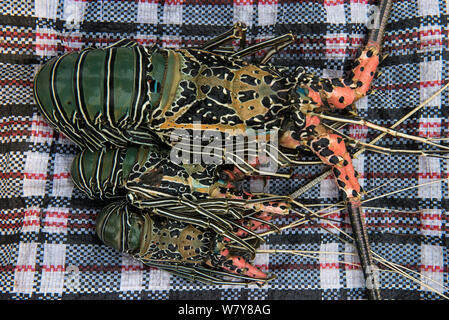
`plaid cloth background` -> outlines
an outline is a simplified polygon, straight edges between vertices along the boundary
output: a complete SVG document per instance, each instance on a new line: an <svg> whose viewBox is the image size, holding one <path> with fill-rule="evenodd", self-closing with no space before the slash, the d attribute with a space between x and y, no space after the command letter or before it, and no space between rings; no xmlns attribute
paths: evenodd
<svg viewBox="0 0 449 320"><path fill-rule="evenodd" d="M32 97L32 78L39 65L56 55L90 46L103 47L121 38L133 38L143 45L155 43L168 47L197 45L226 30L236 21L248 24L248 41L252 43L291 31L298 36L297 41L274 58L273 63L294 68L300 65L325 77L340 75L364 40L367 32L366 23L376 3L370 0L170 0L104 0L0 0L0 177L0 298L5 299L328 299L359 299L364 297L364 283L361 270L349 264L358 259L346 254L355 250L318 226L330 227L326 220L306 224L268 237L263 249L291 249L317 251L316 258L286 254L259 254L255 262L263 269L277 274L278 278L263 288L251 287L210 286L188 282L153 268L149 268L101 244L95 235L95 218L103 203L87 200L71 183L69 169L71 161L78 150L75 145L49 127L38 113ZM367 224L372 248L387 260L408 267L431 287L448 294L442 286L448 286L448 184L437 180L447 177L448 160L413 156L366 153L354 161L366 191L382 185L366 198L427 182L436 182L366 203ZM446 82L449 74L448 57L448 26L449 0L395 0L386 35L384 52L391 54L381 68L383 75L374 82L376 92L356 103L361 116L379 124L389 126ZM406 133L435 138L448 136L448 95L446 91L398 128ZM441 299L426 287L380 266L381 293L385 299ZM267 190L279 194L290 194L323 170L323 165L297 167L291 180L269 178ZM335 203L339 199L332 179L327 179L304 194L298 199L306 203ZM379 144L391 148L415 149L423 146L407 140L386 137ZM367 142L378 133L353 124L345 133ZM346 213L330 215L344 231L351 232ZM275 222L281 225L294 221L297 217L292 214ZM249 184L252 190L260 189L261 180L253 179Z"/></svg>

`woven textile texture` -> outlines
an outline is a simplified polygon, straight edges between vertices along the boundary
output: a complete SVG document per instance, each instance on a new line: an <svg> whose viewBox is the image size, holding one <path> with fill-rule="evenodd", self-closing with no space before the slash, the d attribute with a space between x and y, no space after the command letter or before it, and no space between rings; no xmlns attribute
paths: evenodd
<svg viewBox="0 0 449 320"><path fill-rule="evenodd" d="M265 253L257 255L255 263L264 270L278 274L277 278L262 288L255 286L244 287L212 286L189 282L156 269L148 267L102 244L95 234L95 219L103 203L89 200L70 181L69 165L79 149L66 138L49 127L39 114L33 100L33 77L39 65L62 53L91 46L104 47L122 38L133 38L143 45L156 44L167 47L196 46L227 30L238 20L248 25L247 40L252 43L290 32L298 36L296 42L273 57L272 63L294 69L300 65L323 77L340 76L364 41L370 16L375 10L375 0L201 0L109 0L101 1L79 0L0 0L0 231L0 298L5 299L327 299L365 299L365 284L352 247L338 238L342 233L331 226L336 225L345 232L352 233L345 211L332 213L325 219L311 221L268 237L261 249L302 250L304 255L285 253ZM354 162L364 189L369 192L366 199L388 194L364 204L370 240L373 250L388 261L410 269L410 275L423 282L419 283L393 271L386 265L378 264L382 297L390 299L443 299L434 290L447 294L448 278L448 186L447 181L448 160L411 155L391 155L369 152L361 155ZM395 0L386 33L384 52L390 54L381 67L382 75L373 82L375 92L356 103L361 117L388 127L446 83L449 75L448 26L449 0ZM448 94L447 90L397 128L402 132L432 138L448 137ZM289 195L326 168L321 165L295 167L292 179L252 179L246 186L253 191L264 189L276 194ZM340 200L333 181L330 177L300 196L299 200L306 204L320 204L313 211ZM377 144L396 149L426 149L421 144L404 139L385 137ZM363 126L349 125L343 130L348 136L368 142L379 133ZM299 217L292 214L275 221L279 226L294 222ZM263 54L259 53L248 59L255 63ZM313 160L312 155L305 155L305 159ZM411 187L403 192L392 192Z"/></svg>

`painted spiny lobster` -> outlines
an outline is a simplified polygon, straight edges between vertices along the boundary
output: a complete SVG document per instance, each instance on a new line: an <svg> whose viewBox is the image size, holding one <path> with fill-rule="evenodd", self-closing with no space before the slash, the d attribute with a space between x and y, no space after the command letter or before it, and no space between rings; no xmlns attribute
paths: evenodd
<svg viewBox="0 0 449 320"><path fill-rule="evenodd" d="M154 47L143 47L132 41L124 40L103 49L86 49L79 52L68 53L47 63L37 74L34 87L35 99L44 118L53 126L82 148L94 152L106 146L117 148L128 148L132 145L152 145L156 139L172 147L176 144L170 138L177 129L193 133L199 123L200 132L217 132L226 136L235 131L245 132L249 130L280 130L279 146L290 151L300 151L305 148L315 153L322 162L331 166L339 187L347 200L349 213L365 277L375 280L369 266L373 265L360 203L361 189L343 138L323 126L316 112L323 110L349 110L355 101L367 93L381 59L380 55L382 38L392 4L392 0L381 0L378 28L372 30L367 44L356 58L354 67L347 77L339 79L321 79L300 69L293 75L288 75L280 68L271 66L268 62L272 55L294 41L294 36L289 34L233 52L222 49L222 45L229 40L240 39L243 43L245 27L238 23L233 29L198 48L173 50ZM251 166L236 166L231 170L222 170L231 178L258 172ZM268 52L258 65L248 64L243 58L267 47ZM370 298L381 298L375 283L368 291ZM284 165L295 165L295 160L281 152ZM127 200L132 201L135 194L131 193Z"/></svg>
<svg viewBox="0 0 449 320"><path fill-rule="evenodd" d="M220 176L220 167L216 165L209 165L205 167L198 165L178 165L169 160L169 152L166 147L155 144L138 147L118 148L105 147L97 151L84 150L73 159L71 174L75 185L92 199L114 199L113 203L104 208L97 219L97 234L105 243L122 252L131 254L143 263L208 283L221 284L263 283L273 278L247 262L248 257L253 256L262 238L255 233L261 226L269 224L274 215L289 213L288 202L281 202L285 197L260 197L235 189L230 181L221 181ZM240 281L223 280L223 276L238 277ZM245 239L248 235L253 236L251 240Z"/></svg>

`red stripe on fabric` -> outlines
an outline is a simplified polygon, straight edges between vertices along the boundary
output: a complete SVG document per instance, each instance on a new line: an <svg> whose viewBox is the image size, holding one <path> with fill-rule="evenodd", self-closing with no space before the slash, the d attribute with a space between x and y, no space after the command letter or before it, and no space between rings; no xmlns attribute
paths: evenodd
<svg viewBox="0 0 449 320"><path fill-rule="evenodd" d="M436 86L440 86L445 83L444 81L440 80L436 80L432 81L424 81L409 83L394 84L390 84L385 86L373 86L372 85L373 89L380 90L387 90L389 91L394 90L422 88L432 87Z"/></svg>
<svg viewBox="0 0 449 320"><path fill-rule="evenodd" d="M421 216L422 219L429 220L441 220L441 214L433 213L422 213Z"/></svg>
<svg viewBox="0 0 449 320"><path fill-rule="evenodd" d="M23 129L25 130L15 130L0 132L0 137L11 137L24 136L28 136L29 134L29 130L27 129Z"/></svg>
<svg viewBox="0 0 449 320"><path fill-rule="evenodd" d="M8 126L29 126L34 123L34 121L32 122L28 120L6 120L8 121L0 122L0 128L2 128Z"/></svg>
<svg viewBox="0 0 449 320"><path fill-rule="evenodd" d="M47 174L41 173L25 173L27 172L23 173L24 178L34 180L46 180L48 176Z"/></svg>
<svg viewBox="0 0 449 320"><path fill-rule="evenodd" d="M440 35L442 34L442 30L440 29L429 29L425 30L419 31L419 35L422 37L431 35L432 36L436 35Z"/></svg>
<svg viewBox="0 0 449 320"><path fill-rule="evenodd" d="M326 44L344 44L348 43L348 37L337 37L333 38L326 38Z"/></svg>
<svg viewBox="0 0 449 320"><path fill-rule="evenodd" d="M0 43L0 47L6 49L18 49L33 50L34 48L34 44L32 43L16 43L9 41L8 42Z"/></svg>
<svg viewBox="0 0 449 320"><path fill-rule="evenodd" d="M141 38L137 38L136 41L141 45L151 45L155 43L156 41L157 40L149 39Z"/></svg>
<svg viewBox="0 0 449 320"><path fill-rule="evenodd" d="M40 50L57 51L58 47L58 45L39 44L36 44L36 49L39 50Z"/></svg>
<svg viewBox="0 0 449 320"><path fill-rule="evenodd" d="M278 0L260 0L256 3L258 3L258 5L271 5L278 4Z"/></svg>
<svg viewBox="0 0 449 320"><path fill-rule="evenodd" d="M234 0L234 5L252 5L254 4L254 0Z"/></svg>
<svg viewBox="0 0 449 320"><path fill-rule="evenodd" d="M345 269L350 270L360 270L361 268L361 266L356 264L351 264L353 263L349 264L350 263L346 264L345 265Z"/></svg>
<svg viewBox="0 0 449 320"><path fill-rule="evenodd" d="M34 173L12 172L0 172L0 178L3 179L22 179L24 178L34 180L46 180L49 178L48 174L40 173ZM53 174L52 177L54 179L67 179L71 177L70 172L63 172L61 173Z"/></svg>
<svg viewBox="0 0 449 320"><path fill-rule="evenodd" d="M67 218L69 214L67 212L55 211L46 211L46 216L48 217L63 218Z"/></svg>
<svg viewBox="0 0 449 320"><path fill-rule="evenodd" d="M442 229L440 225L434 225L422 224L422 225L421 229L423 230L436 231L442 231Z"/></svg>
<svg viewBox="0 0 449 320"><path fill-rule="evenodd" d="M0 86L6 86L10 85L19 86L33 87L33 81L29 80L13 79L1 79L0 82Z"/></svg>
<svg viewBox="0 0 449 320"><path fill-rule="evenodd" d="M15 271L20 272L32 272L36 271L36 270L35 266L29 265L16 265L15 267Z"/></svg>
<svg viewBox="0 0 449 320"><path fill-rule="evenodd" d="M324 0L324 6L329 6L342 5L344 4L344 0Z"/></svg>
<svg viewBox="0 0 449 320"><path fill-rule="evenodd" d="M121 267L121 271L141 271L145 269L141 266L135 265L122 265Z"/></svg>
<svg viewBox="0 0 449 320"><path fill-rule="evenodd" d="M320 269L339 269L339 263L320 263Z"/></svg>
<svg viewBox="0 0 449 320"><path fill-rule="evenodd" d="M440 266L430 265L419 265L419 267L421 271L432 272L444 272L444 268Z"/></svg>
<svg viewBox="0 0 449 320"><path fill-rule="evenodd" d="M423 122L420 122L420 126L427 128L427 127L436 128L441 128L442 126L441 122L432 122L427 121ZM424 118L423 120L425 120Z"/></svg>
<svg viewBox="0 0 449 320"><path fill-rule="evenodd" d="M70 178L71 174L70 176L70 172L64 172L62 173L54 174L53 177L55 179L66 179Z"/></svg>
<svg viewBox="0 0 449 320"><path fill-rule="evenodd" d="M47 221L42 224L46 227L48 227L63 228L67 228L67 222L57 222L51 221Z"/></svg>
<svg viewBox="0 0 449 320"><path fill-rule="evenodd" d="M343 48L339 49L327 48L326 50L326 54L344 54L346 53L346 49Z"/></svg>
<svg viewBox="0 0 449 320"><path fill-rule="evenodd" d="M32 120L32 124L38 126L48 127L49 126L47 122L43 120Z"/></svg>
<svg viewBox="0 0 449 320"><path fill-rule="evenodd" d="M0 30L0 36L4 38L7 37L16 38L34 38L34 33L32 32L18 31Z"/></svg>
<svg viewBox="0 0 449 320"><path fill-rule="evenodd" d="M182 5L184 2L184 0L165 0L164 3L164 4L171 5Z"/></svg>
<svg viewBox="0 0 449 320"><path fill-rule="evenodd" d="M65 266L61 265L42 265L41 269L45 272L64 272L65 270Z"/></svg>
<svg viewBox="0 0 449 320"><path fill-rule="evenodd" d="M425 173L418 173L418 177L422 179L441 179L442 176L441 173L433 172L429 172Z"/></svg>
<svg viewBox="0 0 449 320"><path fill-rule="evenodd" d="M351 124L353 125L349 125L349 136L353 138L361 140L362 139L366 139L368 135L368 127L361 125L357 125Z"/></svg>
<svg viewBox="0 0 449 320"><path fill-rule="evenodd" d="M37 137L48 138L52 138L53 136L53 132L47 132L41 131L31 130L31 136Z"/></svg>
<svg viewBox="0 0 449 320"><path fill-rule="evenodd" d="M52 33L40 32L36 32L36 37L37 39L54 40L58 40L56 39L60 38L57 33Z"/></svg>
<svg viewBox="0 0 449 320"><path fill-rule="evenodd" d="M38 226L40 225L40 222L37 220L25 220L27 221L23 221L22 225L23 227ZM11 225L11 228L16 228L20 226L17 224L13 225Z"/></svg>

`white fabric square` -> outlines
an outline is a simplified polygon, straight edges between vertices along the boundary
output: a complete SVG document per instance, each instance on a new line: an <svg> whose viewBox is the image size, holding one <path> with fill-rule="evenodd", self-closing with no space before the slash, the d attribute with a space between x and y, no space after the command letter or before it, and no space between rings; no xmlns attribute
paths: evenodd
<svg viewBox="0 0 449 320"><path fill-rule="evenodd" d="M37 243L20 243L19 247L17 263L15 267L14 278L14 287L13 291L19 293L25 293L29 294L34 292L34 281L35 269L36 261Z"/></svg>
<svg viewBox="0 0 449 320"><path fill-rule="evenodd" d="M367 7L367 3L351 2L350 6L351 12L351 23L366 23L368 22Z"/></svg>
<svg viewBox="0 0 449 320"><path fill-rule="evenodd" d="M47 170L49 154L48 153L44 153L28 151L26 154L26 160L24 172L23 189L23 196L43 196L45 193L45 187L47 176Z"/></svg>
<svg viewBox="0 0 449 320"><path fill-rule="evenodd" d="M143 267L142 263L123 253L122 258L122 264L120 286L120 291L139 291L143 289Z"/></svg>
<svg viewBox="0 0 449 320"><path fill-rule="evenodd" d="M40 228L40 217L42 213L40 208L38 207L31 207L26 209L22 225L22 231L23 233L34 232L38 232Z"/></svg>
<svg viewBox="0 0 449 320"><path fill-rule="evenodd" d="M347 34L340 34L328 34L325 36L326 42L326 59L334 60L338 59L342 60L346 58L346 51L348 44L348 39ZM333 77L340 77L344 74L342 70L338 70L338 74L331 75ZM328 75L324 76L328 78Z"/></svg>
<svg viewBox="0 0 449 320"><path fill-rule="evenodd" d="M418 0L418 12L420 16L436 15L440 15L439 8L439 1L437 0Z"/></svg>
<svg viewBox="0 0 449 320"><path fill-rule="evenodd" d="M258 7L258 21L260 26L274 25L276 23L277 9L277 4L259 4Z"/></svg>
<svg viewBox="0 0 449 320"><path fill-rule="evenodd" d="M360 262L358 254L356 249L354 246L347 244L349 245L345 245L345 253L344 257L346 273L346 288L358 288L365 287L365 282L363 272L360 266Z"/></svg>
<svg viewBox="0 0 449 320"><path fill-rule="evenodd" d="M433 181L441 179L441 172L440 159L436 158L426 157L419 157L419 177L418 181L421 186L418 187L418 198L429 199L434 198L439 199L442 195L442 189L441 182L433 182ZM421 184L426 184L422 186Z"/></svg>
<svg viewBox="0 0 449 320"><path fill-rule="evenodd" d="M164 4L163 20L165 24L170 24L181 25L182 23L183 9L182 5L176 5Z"/></svg>
<svg viewBox="0 0 449 320"><path fill-rule="evenodd" d="M419 136L423 137L432 138L437 138L441 137L441 131L442 127L441 118L420 118L419 121Z"/></svg>
<svg viewBox="0 0 449 320"><path fill-rule="evenodd" d="M147 289L152 290L167 290L171 289L170 278L171 280L171 274L166 271L154 268L152 268L150 272L149 288Z"/></svg>
<svg viewBox="0 0 449 320"><path fill-rule="evenodd" d="M31 122L30 138L29 138L31 142L35 144L40 143L50 143L53 137L53 130L44 119L44 118L37 113L35 113Z"/></svg>
<svg viewBox="0 0 449 320"><path fill-rule="evenodd" d="M85 11L86 2L82 1L70 0L65 0L64 2L63 13L63 20L65 20L67 24L67 27L72 28L79 26L80 23L83 19Z"/></svg>
<svg viewBox="0 0 449 320"><path fill-rule="evenodd" d="M52 233L65 234L67 233L67 225L69 213L69 208L59 208L51 207L45 210L45 217L43 222L44 232Z"/></svg>
<svg viewBox="0 0 449 320"><path fill-rule="evenodd" d="M442 211L438 209L423 209L420 215L421 227L421 231L423 235L433 236L438 237L442 237Z"/></svg>
<svg viewBox="0 0 449 320"><path fill-rule="evenodd" d="M144 2L140 1L138 5L137 20L138 23L142 23L155 24L157 23L158 2Z"/></svg>
<svg viewBox="0 0 449 320"><path fill-rule="evenodd" d="M139 32L136 36L136 41L141 45L146 46L150 46L157 42L157 37L153 35L148 35L140 33Z"/></svg>
<svg viewBox="0 0 449 320"><path fill-rule="evenodd" d="M442 65L442 60L437 60L435 61L428 61L420 63L420 101L424 101L432 95L439 87L441 83ZM427 106L441 106L441 95L437 95Z"/></svg>
<svg viewBox="0 0 449 320"><path fill-rule="evenodd" d="M247 26L251 26L253 23L253 19L252 21L253 15L253 6L251 5L235 5L234 3L234 23L238 22L242 22L246 24Z"/></svg>
<svg viewBox="0 0 449 320"><path fill-rule="evenodd" d="M64 286L65 262L66 244L60 244L44 243L44 253L42 269L42 275L40 289L40 293L57 293L62 294Z"/></svg>
<svg viewBox="0 0 449 320"><path fill-rule="evenodd" d="M320 273L321 289L336 289L341 287L340 281L339 270L338 245L338 243L327 243L321 245L320 250L319 258L320 264Z"/></svg>
<svg viewBox="0 0 449 320"><path fill-rule="evenodd" d="M40 56L56 56L57 54L58 38L58 34L55 30L46 28L37 28L36 33L35 43L36 47L36 54Z"/></svg>
<svg viewBox="0 0 449 320"><path fill-rule="evenodd" d="M320 183L320 198L336 198L339 196L338 192L338 188L335 181L333 174L332 176L324 180Z"/></svg>
<svg viewBox="0 0 449 320"><path fill-rule="evenodd" d="M422 245L421 250L421 280L425 285L420 286L422 290L431 291L430 287L440 292L441 292L444 284L444 266L443 247L438 246L434 245Z"/></svg>
<svg viewBox="0 0 449 320"><path fill-rule="evenodd" d="M36 17L41 18L56 19L57 17L57 10L59 1L57 0L35 0L35 11Z"/></svg>
<svg viewBox="0 0 449 320"><path fill-rule="evenodd" d="M331 0L327 0L323 3L326 9L327 17L327 22L333 24L342 24L346 22L345 15L344 4L339 4L339 1Z"/></svg>
<svg viewBox="0 0 449 320"><path fill-rule="evenodd" d="M55 158L52 194L54 196L67 197L71 197L74 186L70 176L71 164L75 155L60 154L56 154Z"/></svg>

